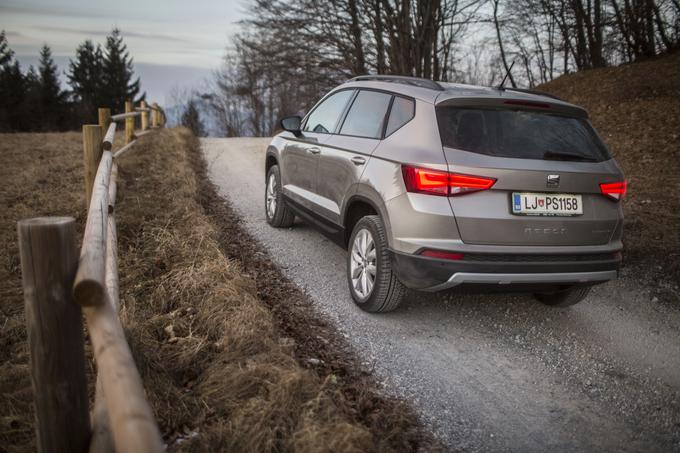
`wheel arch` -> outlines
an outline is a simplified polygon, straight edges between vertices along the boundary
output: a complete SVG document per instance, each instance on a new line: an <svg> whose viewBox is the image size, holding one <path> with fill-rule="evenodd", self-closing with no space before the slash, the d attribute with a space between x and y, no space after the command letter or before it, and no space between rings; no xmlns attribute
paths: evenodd
<svg viewBox="0 0 680 453"><path fill-rule="evenodd" d="M278 152L275 147L270 145L267 149L265 157L265 180L271 167L278 164L280 168L278 156Z"/></svg>
<svg viewBox="0 0 680 453"><path fill-rule="evenodd" d="M348 199L345 206L341 220L344 231L344 245L347 246L354 227L361 218L367 215L378 215L383 222L388 233L388 242L390 242L389 227L389 221L386 215L384 208L381 208L381 204L377 202L370 197L364 194L355 194Z"/></svg>

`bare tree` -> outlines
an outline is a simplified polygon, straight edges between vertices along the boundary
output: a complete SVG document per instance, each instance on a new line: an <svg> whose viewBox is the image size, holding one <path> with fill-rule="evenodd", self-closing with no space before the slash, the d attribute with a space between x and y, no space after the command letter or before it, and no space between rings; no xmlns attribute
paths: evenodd
<svg viewBox="0 0 680 453"><path fill-rule="evenodd" d="M510 65L508 65L506 54L504 49L502 36L501 32L501 28L498 17L498 8L501 0L492 0L493 4L493 20L495 28L498 44L501 59L506 73L513 87L517 86L510 70Z"/></svg>
<svg viewBox="0 0 680 453"><path fill-rule="evenodd" d="M251 0L249 14L226 57L224 66L216 75L210 102L226 135L269 135L277 129L279 117L307 111L321 95L337 84L353 76L369 73L410 75L446 81L453 80L485 84L497 83L515 62L515 69L508 77L513 86L532 86L547 82L564 73L632 61L674 49L680 41L680 0Z"/></svg>

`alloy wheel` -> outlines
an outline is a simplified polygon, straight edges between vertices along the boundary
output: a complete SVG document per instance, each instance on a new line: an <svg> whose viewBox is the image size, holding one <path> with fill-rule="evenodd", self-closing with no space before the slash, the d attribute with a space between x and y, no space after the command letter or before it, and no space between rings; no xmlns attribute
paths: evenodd
<svg viewBox="0 0 680 453"><path fill-rule="evenodd" d="M366 299L370 296L375 284L376 272L376 248L375 243L371 234L367 229L362 229L356 234L351 251L350 264L350 268L352 284L353 289L361 299Z"/></svg>
<svg viewBox="0 0 680 453"><path fill-rule="evenodd" d="M276 183L276 179L274 174L272 173L269 178L266 191L266 204L267 212L270 218L272 218L275 216L277 204Z"/></svg>

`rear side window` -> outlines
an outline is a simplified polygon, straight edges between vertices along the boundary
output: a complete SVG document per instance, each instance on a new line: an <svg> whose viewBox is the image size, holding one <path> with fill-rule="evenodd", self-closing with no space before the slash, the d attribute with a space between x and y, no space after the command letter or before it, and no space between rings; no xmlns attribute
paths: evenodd
<svg viewBox="0 0 680 453"><path fill-rule="evenodd" d="M415 102L411 99L403 98L397 96L394 100L390 113L385 135L388 136L412 119L415 113Z"/></svg>
<svg viewBox="0 0 680 453"><path fill-rule="evenodd" d="M355 90L344 90L333 94L315 108L308 118L304 127L304 131L329 134L333 133L339 119L347 103Z"/></svg>
<svg viewBox="0 0 680 453"><path fill-rule="evenodd" d="M534 159L601 162L610 158L608 151L586 119L561 116L547 113L522 110L496 109L478 109L455 107L437 107L437 116L441 139L444 146L493 156Z"/></svg>
<svg viewBox="0 0 680 453"><path fill-rule="evenodd" d="M380 138L382 134L383 125L391 98L390 94L380 92L361 90L355 99L347 115L340 132L343 135L349 135L370 138Z"/></svg>

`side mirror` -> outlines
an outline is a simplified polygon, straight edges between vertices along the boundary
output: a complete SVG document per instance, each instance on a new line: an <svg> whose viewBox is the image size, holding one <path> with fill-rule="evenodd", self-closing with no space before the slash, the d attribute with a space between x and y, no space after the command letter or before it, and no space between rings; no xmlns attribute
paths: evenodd
<svg viewBox="0 0 680 453"><path fill-rule="evenodd" d="M291 117L286 117L281 120L280 123L283 130L293 133L297 137L302 136L301 129L301 124L302 118L299 116L289 116Z"/></svg>

